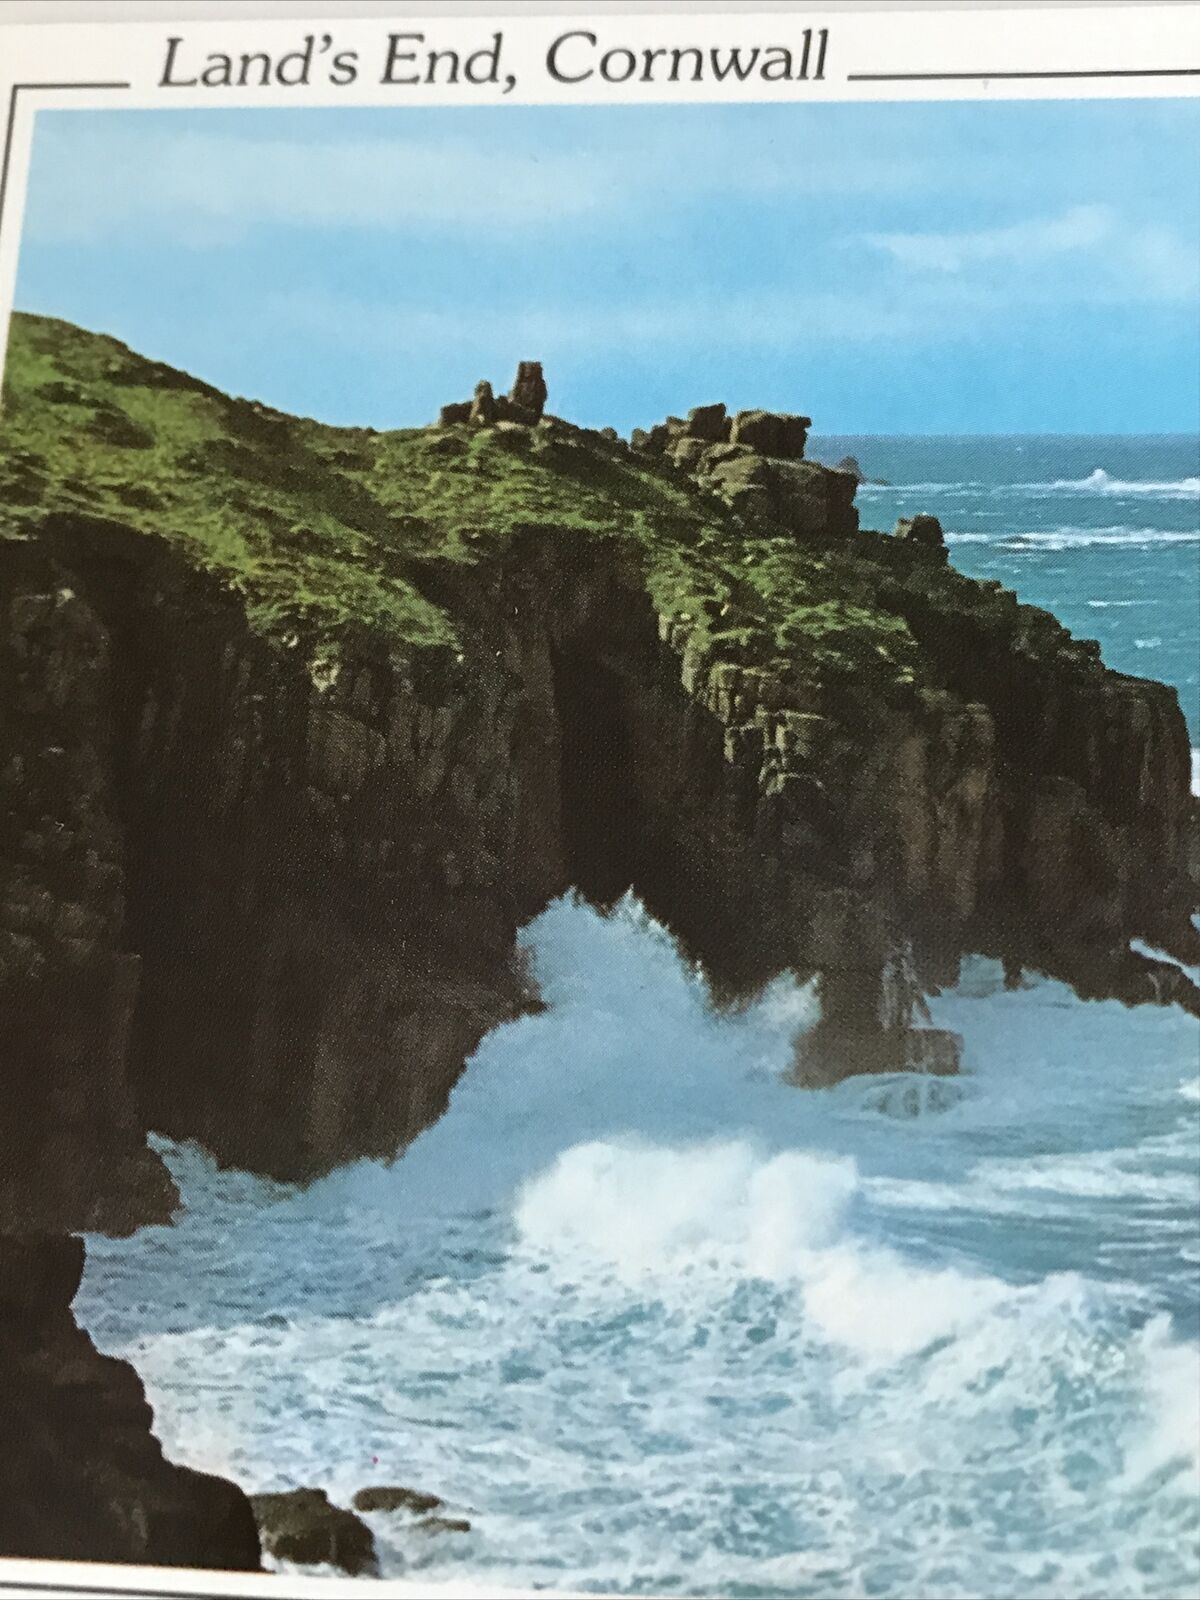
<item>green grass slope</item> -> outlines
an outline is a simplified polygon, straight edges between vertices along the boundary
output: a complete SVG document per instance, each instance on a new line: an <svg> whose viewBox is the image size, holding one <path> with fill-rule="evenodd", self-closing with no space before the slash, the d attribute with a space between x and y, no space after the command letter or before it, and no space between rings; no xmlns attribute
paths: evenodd
<svg viewBox="0 0 1200 1600"><path fill-rule="evenodd" d="M1093 647L1077 644L1050 618L878 534L820 542L791 527L747 529L679 471L593 433L550 422L537 430L414 429L393 431L330 427L230 396L103 337L54 319L14 315L0 413L0 538L29 538L48 517L78 514L109 520L168 543L187 563L214 575L240 597L255 631L328 655L367 631L389 646L432 647L456 644L455 622L422 593L422 571L434 564L491 560L516 535L542 529L548 538L623 540L660 614L686 626L690 653L710 665L725 662L819 692L846 692L871 701L945 683L944 663L913 634L958 629L965 614L1007 648L1087 671L1096 665Z"/></svg>

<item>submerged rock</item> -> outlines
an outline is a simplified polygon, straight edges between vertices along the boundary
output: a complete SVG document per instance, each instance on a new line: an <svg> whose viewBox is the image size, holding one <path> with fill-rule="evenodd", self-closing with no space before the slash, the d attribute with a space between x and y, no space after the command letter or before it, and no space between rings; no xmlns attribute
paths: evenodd
<svg viewBox="0 0 1200 1600"><path fill-rule="evenodd" d="M420 1515L437 1509L443 1502L439 1496L403 1486L384 1485L363 1487L353 1495L352 1504L356 1510L364 1512L386 1512L405 1510Z"/></svg>
<svg viewBox="0 0 1200 1600"><path fill-rule="evenodd" d="M331 1565L351 1576L378 1574L378 1568L373 1533L355 1514L332 1504L323 1490L303 1488L287 1492L251 1495L250 1500L266 1552L278 1559L304 1565Z"/></svg>
<svg viewBox="0 0 1200 1600"><path fill-rule="evenodd" d="M940 1076L954 1076L961 1070L964 1040L961 1035L953 1031L926 1027L908 1029L905 1038L905 1065L907 1070Z"/></svg>

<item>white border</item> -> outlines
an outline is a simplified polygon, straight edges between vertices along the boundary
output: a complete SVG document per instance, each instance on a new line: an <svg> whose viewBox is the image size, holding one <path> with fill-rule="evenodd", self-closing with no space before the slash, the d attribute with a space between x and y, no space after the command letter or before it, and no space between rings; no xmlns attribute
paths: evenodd
<svg viewBox="0 0 1200 1600"><path fill-rule="evenodd" d="M782 5L746 12L732 9L591 5L520 14L486 5L419 12L402 3L370 6L368 16L306 6L281 19L277 5L261 20L248 20L244 6L156 4L151 21L104 22L106 11L152 8L101 6L63 6L61 17L35 25L0 20L0 155L7 167L0 227L0 372L14 290L34 120L41 109L432 105L828 101L1194 97L1200 94L1200 1L1023 5ZM379 59L389 31L424 32L441 48L477 49L498 28L505 34L505 66L519 81L508 96L493 88L382 89L366 80L344 88L197 90L161 88L158 81L169 34L183 34L193 57L217 50L289 50L308 32L335 34L340 47L359 50L361 60ZM763 86L761 82L568 88L549 80L542 65L551 40L588 22L602 39L640 49L787 42L807 28L830 30L826 81ZM0 1560L0 1598L82 1595L264 1596L271 1600L327 1600L346 1595L382 1600L427 1596L548 1596L548 1592L465 1583L232 1574L56 1562ZM854 77L854 73L939 75L885 79ZM118 83L118 88L60 87Z"/></svg>

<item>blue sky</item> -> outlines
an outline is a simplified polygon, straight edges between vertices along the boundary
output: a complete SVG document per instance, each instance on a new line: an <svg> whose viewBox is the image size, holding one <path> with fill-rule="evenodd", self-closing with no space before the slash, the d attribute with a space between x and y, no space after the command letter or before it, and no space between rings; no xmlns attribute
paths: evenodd
<svg viewBox="0 0 1200 1600"><path fill-rule="evenodd" d="M553 410L583 423L628 428L709 400L808 411L820 432L1154 432L1200 428L1200 99L914 104L40 113L37 122L16 304L104 331L229 390L328 421L393 426L422 423L484 376L506 387L519 358L545 362Z"/></svg>

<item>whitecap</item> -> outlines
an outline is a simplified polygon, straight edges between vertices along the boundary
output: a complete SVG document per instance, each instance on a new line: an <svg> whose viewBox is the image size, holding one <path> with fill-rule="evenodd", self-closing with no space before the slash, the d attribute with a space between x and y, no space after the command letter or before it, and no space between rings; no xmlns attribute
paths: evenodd
<svg viewBox="0 0 1200 1600"><path fill-rule="evenodd" d="M1028 549L1056 552L1097 547L1115 547L1146 548L1159 545L1200 544L1200 530L1166 530L1147 527L1137 529L1119 526L1091 529L1064 526L1055 529L1030 531L1010 534L1003 539L1000 548L1017 552Z"/></svg>
<svg viewBox="0 0 1200 1600"><path fill-rule="evenodd" d="M1034 491L1041 490L1087 492L1114 495L1151 495L1167 498L1189 499L1200 498L1200 475L1171 480L1130 480L1115 478L1102 468L1098 468L1082 479L1064 479L1015 485L1016 488Z"/></svg>

